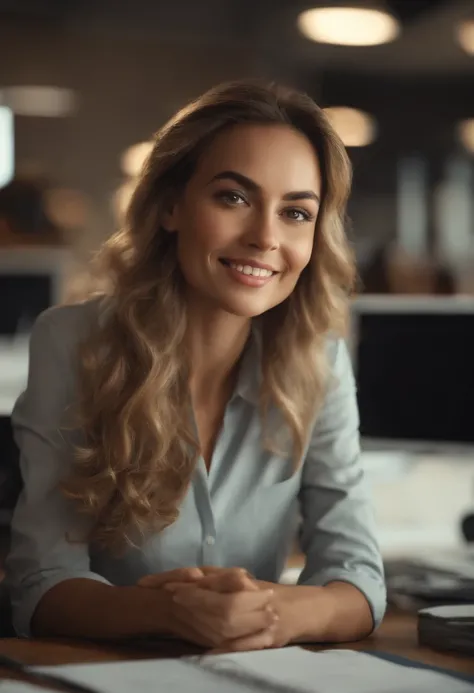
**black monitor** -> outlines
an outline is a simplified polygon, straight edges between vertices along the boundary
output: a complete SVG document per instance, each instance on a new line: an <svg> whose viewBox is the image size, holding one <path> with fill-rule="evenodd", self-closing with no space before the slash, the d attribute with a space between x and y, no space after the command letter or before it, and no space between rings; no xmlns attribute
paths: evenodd
<svg viewBox="0 0 474 693"><path fill-rule="evenodd" d="M31 328L39 313L63 300L66 279L71 267L71 253L65 248L44 246L40 247L0 247L0 415L9 416L14 402L26 383L28 368L28 344Z"/></svg>
<svg viewBox="0 0 474 693"><path fill-rule="evenodd" d="M69 268L69 253L66 249L54 247L20 247L0 248L0 340L23 333L28 332L39 313L62 300L63 284Z"/></svg>
<svg viewBox="0 0 474 693"><path fill-rule="evenodd" d="M26 326L31 326L40 313L53 304L53 282L52 277L45 274L37 274L31 271L12 274L0 275L0 333L0 337L5 337L17 334Z"/></svg>
<svg viewBox="0 0 474 693"><path fill-rule="evenodd" d="M368 297L357 300L353 306L351 344L357 388L362 444L367 449L394 449L425 452L472 452L474 448L474 298L402 297Z"/></svg>

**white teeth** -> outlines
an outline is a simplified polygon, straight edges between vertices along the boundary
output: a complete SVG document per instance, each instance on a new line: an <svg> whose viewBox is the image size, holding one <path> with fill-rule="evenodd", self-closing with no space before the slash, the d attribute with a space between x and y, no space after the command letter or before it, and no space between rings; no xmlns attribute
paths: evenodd
<svg viewBox="0 0 474 693"><path fill-rule="evenodd" d="M235 264L237 263L229 263L232 268L246 275L250 275L263 278L271 276L274 273L270 270L261 268L253 267L249 265Z"/></svg>

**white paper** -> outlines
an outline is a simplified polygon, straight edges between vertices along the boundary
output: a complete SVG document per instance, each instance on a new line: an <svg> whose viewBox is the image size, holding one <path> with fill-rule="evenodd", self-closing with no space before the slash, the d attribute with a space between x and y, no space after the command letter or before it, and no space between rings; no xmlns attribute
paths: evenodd
<svg viewBox="0 0 474 693"><path fill-rule="evenodd" d="M328 650L316 653L297 647L292 647L281 650L270 650L201 658L201 666L206 666L206 660L221 659L221 669L226 661L229 667L236 666L273 682L286 685L289 691L293 689L307 693L376 693L470 693L474 693L474 685L433 671L400 665L367 654L349 650Z"/></svg>
<svg viewBox="0 0 474 693"><path fill-rule="evenodd" d="M35 667L36 670L59 675L72 681L89 686L98 693L186 693L223 693L223 679L191 662L174 659L160 659L117 662L98 664L88 664ZM0 693L35 693L54 690L47 687L38 688L21 682L3 680L0 684ZM225 693L243 693L248 691L257 693L258 689L225 680Z"/></svg>
<svg viewBox="0 0 474 693"><path fill-rule="evenodd" d="M2 680L0 684L0 689L1 693L38 693L41 691L46 691L53 690L48 688L36 686L29 684L13 680Z"/></svg>
<svg viewBox="0 0 474 693"><path fill-rule="evenodd" d="M452 620L458 619L459 620L474 620L474 604L462 604L458 605L448 605L433 607L427 607L420 610L420 613L443 619Z"/></svg>
<svg viewBox="0 0 474 693"><path fill-rule="evenodd" d="M73 681L88 685L104 693L218 693L242 693L246 691L300 693L390 693L474 693L474 684L432 671L400 665L363 653L347 650L331 650L315 653L296 647L277 650L187 658L180 660L144 660L96 664L66 665L55 667L37 667L42 671L66 677ZM0 693L33 693L33 688L19 682L3 681L0 685ZM258 685L255 680L261 680L263 685Z"/></svg>

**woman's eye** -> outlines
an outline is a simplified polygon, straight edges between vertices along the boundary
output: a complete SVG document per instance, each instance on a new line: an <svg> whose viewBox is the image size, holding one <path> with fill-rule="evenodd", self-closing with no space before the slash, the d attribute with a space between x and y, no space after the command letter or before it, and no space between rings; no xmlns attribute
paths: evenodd
<svg viewBox="0 0 474 693"><path fill-rule="evenodd" d="M286 214L289 219L293 221L300 222L306 222L313 221L314 217L310 213L305 210L294 208L286 210Z"/></svg>
<svg viewBox="0 0 474 693"><path fill-rule="evenodd" d="M218 198L228 204L232 205L236 205L245 204L246 202L243 196L239 193L235 191L223 191L218 194Z"/></svg>

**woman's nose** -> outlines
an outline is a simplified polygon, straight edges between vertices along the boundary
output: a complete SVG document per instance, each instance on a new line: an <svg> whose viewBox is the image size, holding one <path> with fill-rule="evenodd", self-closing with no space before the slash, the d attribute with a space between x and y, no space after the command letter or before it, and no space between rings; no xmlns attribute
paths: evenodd
<svg viewBox="0 0 474 693"><path fill-rule="evenodd" d="M262 251L276 250L279 246L278 229L277 219L273 215L267 214L262 214L253 220L247 234L247 242L249 246L256 248Z"/></svg>

